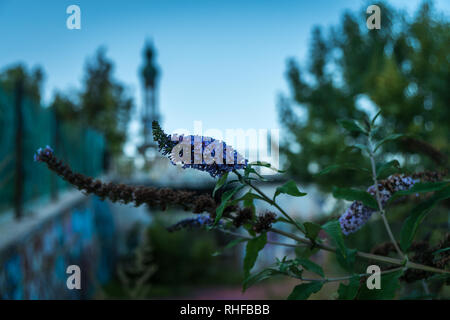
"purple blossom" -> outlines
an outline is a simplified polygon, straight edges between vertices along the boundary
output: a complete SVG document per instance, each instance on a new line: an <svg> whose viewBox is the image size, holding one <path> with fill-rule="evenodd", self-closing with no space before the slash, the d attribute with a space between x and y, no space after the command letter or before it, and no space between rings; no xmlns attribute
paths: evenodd
<svg viewBox="0 0 450 320"><path fill-rule="evenodd" d="M39 148L34 156L34 161L37 162L42 162L42 158L43 156L47 156L47 157L53 154L54 153L53 149L49 146L47 145L44 149L40 148Z"/></svg>
<svg viewBox="0 0 450 320"><path fill-rule="evenodd" d="M170 232L179 230L184 229L200 228L203 227L213 225L214 221L213 219L208 216L204 215L199 215L195 218L190 218L182 220L168 228ZM218 223L221 224L221 222Z"/></svg>
<svg viewBox="0 0 450 320"><path fill-rule="evenodd" d="M177 143L168 156L173 164L181 164L183 169L190 168L208 172L213 177L220 176L227 172L234 170L242 169L246 167L248 160L243 158L238 152L231 147L227 146L226 143L209 137L188 135L190 136L173 136L171 141L177 141ZM185 150L190 151L190 154L184 155ZM220 152L220 154L215 153Z"/></svg>
<svg viewBox="0 0 450 320"><path fill-rule="evenodd" d="M213 177L220 176L231 171L246 168L248 161L230 146L223 142L209 137L189 135L188 136L166 135L157 122L153 122L153 133L155 141L157 141L161 152L169 157L172 163L176 165L178 164L184 168L191 168L207 172Z"/></svg>
<svg viewBox="0 0 450 320"><path fill-rule="evenodd" d="M365 224L376 210L366 206L362 202L354 201L347 210L343 213L339 219L341 229L344 235L356 232L358 230ZM399 175L392 175L387 179L377 184L380 196L381 204L383 208L394 193L401 190L409 190L417 181L409 176ZM376 190L374 184L367 189L366 191L376 198Z"/></svg>

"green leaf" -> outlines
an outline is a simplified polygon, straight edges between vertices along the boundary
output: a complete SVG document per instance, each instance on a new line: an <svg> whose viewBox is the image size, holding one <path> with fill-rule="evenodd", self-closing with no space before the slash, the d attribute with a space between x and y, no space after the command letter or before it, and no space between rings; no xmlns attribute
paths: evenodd
<svg viewBox="0 0 450 320"><path fill-rule="evenodd" d="M336 188L336 186L333 190L333 196L338 199L344 199L350 201L359 201L363 203L365 205L371 208L376 209L378 208L377 203L377 202L373 196L365 191L355 189L351 188Z"/></svg>
<svg viewBox="0 0 450 320"><path fill-rule="evenodd" d="M277 258L277 262L279 269L279 271L291 277L300 279L302 277L303 269L298 268L298 263L294 260L287 260L287 259L286 255L281 261Z"/></svg>
<svg viewBox="0 0 450 320"><path fill-rule="evenodd" d="M247 278L257 259L260 250L262 250L266 244L267 240L267 236L266 233L262 233L260 236L256 237L251 240L249 240L246 247L246 251L244 261L244 277Z"/></svg>
<svg viewBox="0 0 450 320"><path fill-rule="evenodd" d="M360 285L360 280L359 276L353 276L349 281L347 285L340 283L338 290L338 299L341 300L354 300L358 292Z"/></svg>
<svg viewBox="0 0 450 320"><path fill-rule="evenodd" d="M327 167L320 171L319 173L315 174L315 176L320 176L325 175L329 173L340 169L345 170L354 170L368 172L370 171L365 168L357 168L349 164L335 164Z"/></svg>
<svg viewBox="0 0 450 320"><path fill-rule="evenodd" d="M315 175L319 176L327 174L330 172L334 171L338 169L342 168L342 166L337 164L333 164L335 165L331 165L325 168Z"/></svg>
<svg viewBox="0 0 450 320"><path fill-rule="evenodd" d="M434 255L439 255L439 254L447 251L450 250L450 247L448 247L446 248L440 249L432 253Z"/></svg>
<svg viewBox="0 0 450 320"><path fill-rule="evenodd" d="M404 270L400 270L396 271L381 275L381 289L368 289L366 284L363 284L361 287L357 298L363 300L389 300L395 298L396 291L400 286L399 280Z"/></svg>
<svg viewBox="0 0 450 320"><path fill-rule="evenodd" d="M323 283L322 281L313 281L311 282L298 285L293 289L292 293L288 296L287 300L304 300L308 299L311 294L316 293L322 289Z"/></svg>
<svg viewBox="0 0 450 320"><path fill-rule="evenodd" d="M450 183L449 181L443 181L439 182L435 182L417 183L413 185L414 186L407 190L398 191L393 194L389 200L387 204L389 204L400 197L413 194L420 193L425 193L437 191L441 190L448 186Z"/></svg>
<svg viewBox="0 0 450 320"><path fill-rule="evenodd" d="M236 203L242 201L252 201L256 199L257 200L267 201L266 199L257 194L252 193L252 191L250 190L243 196L235 201Z"/></svg>
<svg viewBox="0 0 450 320"><path fill-rule="evenodd" d="M322 277L324 277L324 273L322 267L319 265L307 259L298 258L294 261L304 267L307 270L313 272L321 276Z"/></svg>
<svg viewBox="0 0 450 320"><path fill-rule="evenodd" d="M282 186L281 187L277 187L273 198L273 201L275 201L276 197L280 194L286 194L297 197L301 197L307 195L307 193L303 193L299 191L295 182L296 181L291 180L287 182Z"/></svg>
<svg viewBox="0 0 450 320"><path fill-rule="evenodd" d="M321 226L315 223L311 222L306 222L302 225L304 225L306 233L306 237L310 239L311 241L315 241L321 229Z"/></svg>
<svg viewBox="0 0 450 320"><path fill-rule="evenodd" d="M408 250L414 238L418 228L420 224L428 213L441 201L445 199L450 198L450 186L448 186L441 190L436 192L432 197L416 206L403 224L400 236L400 243L401 247L404 251Z"/></svg>
<svg viewBox="0 0 450 320"><path fill-rule="evenodd" d="M381 140L375 145L374 152L376 152L380 146L389 141L397 140L398 139L406 136L403 134L392 134Z"/></svg>
<svg viewBox="0 0 450 320"><path fill-rule="evenodd" d="M367 152L368 155L370 152L369 148L365 145L357 143L357 144L352 145L351 147L357 148L364 152L364 151Z"/></svg>
<svg viewBox="0 0 450 320"><path fill-rule="evenodd" d="M222 196L221 203L216 209L216 216L214 224L215 225L219 222L222 216L224 210L228 203L228 202L234 195L235 194L243 188L245 187L244 185L240 185L231 190L226 191Z"/></svg>
<svg viewBox="0 0 450 320"><path fill-rule="evenodd" d="M362 124L361 125L358 121L345 119L340 119L337 121L339 125L345 129L350 132L357 132L362 133L367 135L367 131Z"/></svg>
<svg viewBox="0 0 450 320"><path fill-rule="evenodd" d="M247 166L245 173L245 177L248 179L252 179L262 181L269 181L269 180L265 178L256 171L256 170L249 166L248 168ZM255 174L258 178L259 179L249 178L250 174L251 173Z"/></svg>
<svg viewBox="0 0 450 320"><path fill-rule="evenodd" d="M249 165L254 166L261 166L266 167L277 172L282 173L284 173L288 170L280 170L274 167L272 167L270 163L266 162L258 161L253 162L249 163Z"/></svg>
<svg viewBox="0 0 450 320"><path fill-rule="evenodd" d="M377 179L383 179L391 175L400 171L400 165L398 161L397 160L393 160L383 164L377 168L376 175Z"/></svg>
<svg viewBox="0 0 450 320"><path fill-rule="evenodd" d="M343 235L341 230L340 225L338 220L332 220L322 225L322 229L330 236L337 247L337 251L342 253L345 257L346 251L346 247L344 242Z"/></svg>
<svg viewBox="0 0 450 320"><path fill-rule="evenodd" d="M450 274L435 274L426 279L430 281L437 280L443 280L450 279Z"/></svg>
<svg viewBox="0 0 450 320"><path fill-rule="evenodd" d="M284 273L277 270L275 269L269 268L262 270L262 271L252 275L249 275L243 282L243 292L244 292L251 286L257 283L274 276L279 275L284 275Z"/></svg>
<svg viewBox="0 0 450 320"><path fill-rule="evenodd" d="M308 258L319 251L321 249L317 247L311 248L311 246L303 246L301 247L296 247L295 249L295 253L296 257L301 258Z"/></svg>
<svg viewBox="0 0 450 320"><path fill-rule="evenodd" d="M355 263L357 250L355 249L346 248L345 255L340 254L337 254L337 260L342 267L349 272L354 272Z"/></svg>
<svg viewBox="0 0 450 320"><path fill-rule="evenodd" d="M306 231L303 224L299 222L294 219L292 219L292 221L287 219L283 217L277 217L275 221L278 222L282 222L290 224L296 227L304 233L306 233Z"/></svg>
<svg viewBox="0 0 450 320"><path fill-rule="evenodd" d="M341 266L348 271L353 272L355 261L356 253L357 249L350 249L345 246L343 235L341 230L340 225L338 220L332 220L323 225L322 227L332 239L336 246L336 251L337 259Z"/></svg>
<svg viewBox="0 0 450 320"><path fill-rule="evenodd" d="M212 196L214 197L215 194L217 190L218 190L226 183L228 176L229 173L227 172L221 176L218 180L213 191Z"/></svg>
<svg viewBox="0 0 450 320"><path fill-rule="evenodd" d="M248 239L241 238L237 238L230 241L223 249L221 253L221 251L217 251L213 253L213 256L218 256L222 254L222 252L233 247L242 242L248 241L246 240Z"/></svg>
<svg viewBox="0 0 450 320"><path fill-rule="evenodd" d="M376 115L375 115L371 121L371 126L374 126L376 120L381 113L381 111L382 110L378 111Z"/></svg>

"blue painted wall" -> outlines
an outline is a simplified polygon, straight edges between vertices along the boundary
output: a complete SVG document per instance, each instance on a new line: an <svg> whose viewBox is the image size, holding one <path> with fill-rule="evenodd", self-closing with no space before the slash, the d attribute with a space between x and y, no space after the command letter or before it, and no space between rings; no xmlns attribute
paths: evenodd
<svg viewBox="0 0 450 320"><path fill-rule="evenodd" d="M4 252L0 252L0 299L85 299L93 297L98 287L106 283L114 273L116 253L114 220L109 205L95 197L88 197L80 202L74 207L43 223L25 238L14 244ZM81 290L69 290L66 285L67 276L66 269L69 265L78 265L81 269Z"/></svg>

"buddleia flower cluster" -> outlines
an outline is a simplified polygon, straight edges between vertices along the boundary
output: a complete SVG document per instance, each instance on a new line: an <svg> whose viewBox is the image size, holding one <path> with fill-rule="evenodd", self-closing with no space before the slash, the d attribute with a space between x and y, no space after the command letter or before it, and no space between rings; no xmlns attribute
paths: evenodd
<svg viewBox="0 0 450 320"><path fill-rule="evenodd" d="M180 221L168 228L166 229L170 232L177 231L182 229L186 229L199 228L213 225L214 221L211 217L204 215L198 215L197 217L193 218L188 218Z"/></svg>
<svg viewBox="0 0 450 320"><path fill-rule="evenodd" d="M184 168L191 168L208 172L212 177L221 176L226 173L235 170L243 169L247 166L248 160L246 159L230 146L223 142L209 137L193 135L166 135L156 120L152 123L154 139L157 141L159 148L163 155L168 156L173 165L180 165Z"/></svg>
<svg viewBox="0 0 450 320"><path fill-rule="evenodd" d="M343 234L346 235L353 233L360 229L369 219L376 210L365 205L359 201L354 201L347 210L343 213L339 219L339 221ZM393 194L398 191L410 189L418 180L410 176L400 175L393 175L384 180L383 180L378 183L378 188L382 207L384 207ZM374 197L376 197L376 192L375 185L371 185L366 191Z"/></svg>

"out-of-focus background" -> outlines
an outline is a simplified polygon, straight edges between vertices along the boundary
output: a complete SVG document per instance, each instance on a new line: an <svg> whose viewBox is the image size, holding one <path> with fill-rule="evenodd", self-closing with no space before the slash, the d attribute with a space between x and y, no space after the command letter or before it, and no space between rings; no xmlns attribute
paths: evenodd
<svg viewBox="0 0 450 320"><path fill-rule="evenodd" d="M450 2L405 0L383 2L347 1L203 1L48 1L0 0L0 242L0 299L127 299L131 298L252 299L285 298L296 282L284 279L269 281L241 293L243 246L222 250L232 238L221 233L202 231L167 232L166 227L191 214L175 207L161 212L142 207L115 204L82 194L47 170L44 165L32 161L37 148L50 145L58 156L79 172L109 181L190 190L198 192L211 192L216 181L206 173L183 170L172 165L158 154L151 132L151 120L159 120L167 132L195 132L200 124L209 136L225 135L226 130L279 130L279 140L258 137L280 150L279 166L289 169L286 174L270 176L271 182L261 187L270 194L280 181L293 177L309 196L293 200L280 195L281 205L294 216L318 222L341 213L346 204L328 197L332 186L368 186L368 181L348 170L321 177L314 175L332 163L365 165L361 155L346 147L349 143L338 127L336 119L372 116L381 108L383 130L414 134L414 138L406 139L386 151L386 158L397 157L405 169L448 169L450 101ZM367 252L375 243L386 240L381 224L375 223L362 234L350 236L348 240ZM267 245L255 269L274 262L274 258L296 253ZM74 264L81 267L82 290L68 290L66 268ZM381 30L368 30L366 8L374 3L381 8ZM79 5L81 29L69 29L65 23L72 14L65 11L72 4ZM332 256L321 253L314 259L332 273L340 273ZM448 209L437 212L432 223L448 225ZM246 145L237 150L249 156L254 146ZM327 289L312 298L332 298ZM394 213L402 218L408 206ZM397 231L402 224L400 220L391 227ZM442 234L430 233L428 237L439 239Z"/></svg>

